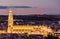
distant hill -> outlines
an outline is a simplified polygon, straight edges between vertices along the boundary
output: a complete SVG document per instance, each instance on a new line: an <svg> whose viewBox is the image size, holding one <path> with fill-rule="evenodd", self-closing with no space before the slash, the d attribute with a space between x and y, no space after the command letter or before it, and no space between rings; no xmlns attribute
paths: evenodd
<svg viewBox="0 0 60 39"><path fill-rule="evenodd" d="M4 9L11 8L33 8L30 6L0 6L0 9Z"/></svg>
<svg viewBox="0 0 60 39"><path fill-rule="evenodd" d="M40 21L47 20L54 21L52 20L57 21L59 20L60 22L60 15L13 15L14 17L14 19L18 19L29 20L33 20L33 21L35 20ZM3 20L7 20L8 19L8 15L0 15L0 20L3 19Z"/></svg>

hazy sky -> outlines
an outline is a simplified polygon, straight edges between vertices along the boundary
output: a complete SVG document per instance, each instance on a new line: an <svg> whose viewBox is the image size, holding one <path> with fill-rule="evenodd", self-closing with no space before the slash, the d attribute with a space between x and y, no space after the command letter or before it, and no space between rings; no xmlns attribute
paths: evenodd
<svg viewBox="0 0 60 39"><path fill-rule="evenodd" d="M26 14L30 13L28 14L35 14L33 13L38 14L60 14L60 0L0 0L0 6L8 6L12 5L13 6L29 6L34 7L36 8L26 9L20 9L20 10L24 10L20 12L19 12L19 9L16 10L18 11L14 11L17 13L18 12L20 13L17 14ZM5 10L1 10L0 8L0 12L2 15L3 12L1 11L8 12ZM28 12L28 13L27 13L27 12Z"/></svg>

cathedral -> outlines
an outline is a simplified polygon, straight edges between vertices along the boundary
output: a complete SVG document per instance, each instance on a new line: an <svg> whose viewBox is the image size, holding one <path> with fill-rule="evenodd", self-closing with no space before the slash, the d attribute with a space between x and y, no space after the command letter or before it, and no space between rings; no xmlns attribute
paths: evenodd
<svg viewBox="0 0 60 39"><path fill-rule="evenodd" d="M26 33L30 35L31 34L35 34L39 35L39 34L43 35L47 35L49 32L52 33L53 33L52 29L48 28L48 27L43 25L41 26L29 25L14 25L13 14L12 10L10 8L8 16L8 26L7 30L0 30L0 34L8 34L6 33L12 34L10 33L15 34L22 34Z"/></svg>

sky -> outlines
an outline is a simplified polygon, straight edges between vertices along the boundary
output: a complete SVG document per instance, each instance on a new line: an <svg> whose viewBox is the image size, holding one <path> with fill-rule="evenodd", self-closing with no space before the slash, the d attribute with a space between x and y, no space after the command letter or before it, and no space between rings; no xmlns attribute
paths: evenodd
<svg viewBox="0 0 60 39"><path fill-rule="evenodd" d="M13 9L13 13L19 15L20 13L20 15L33 14L60 14L60 0L0 0L0 6L31 6L33 8L29 8L19 9L14 8L16 9ZM0 14L8 14L8 9L0 9ZM15 10L16 10L16 11L15 12Z"/></svg>

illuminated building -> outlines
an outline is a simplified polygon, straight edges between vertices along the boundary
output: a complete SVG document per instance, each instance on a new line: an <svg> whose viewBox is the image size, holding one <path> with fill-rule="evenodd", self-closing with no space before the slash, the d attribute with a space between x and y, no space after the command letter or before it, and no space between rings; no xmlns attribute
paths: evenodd
<svg viewBox="0 0 60 39"><path fill-rule="evenodd" d="M38 34L39 36L39 34L43 35L47 35L49 32L52 33L53 33L52 29L47 27L48 26L41 25L43 26L39 26L29 25L14 25L13 20L14 22L13 17L12 10L10 9L8 17L8 26L7 31L4 31L4 33L7 33L12 34L10 33L15 34L22 34L26 33L30 35L31 34ZM0 32L2 34L3 31Z"/></svg>

